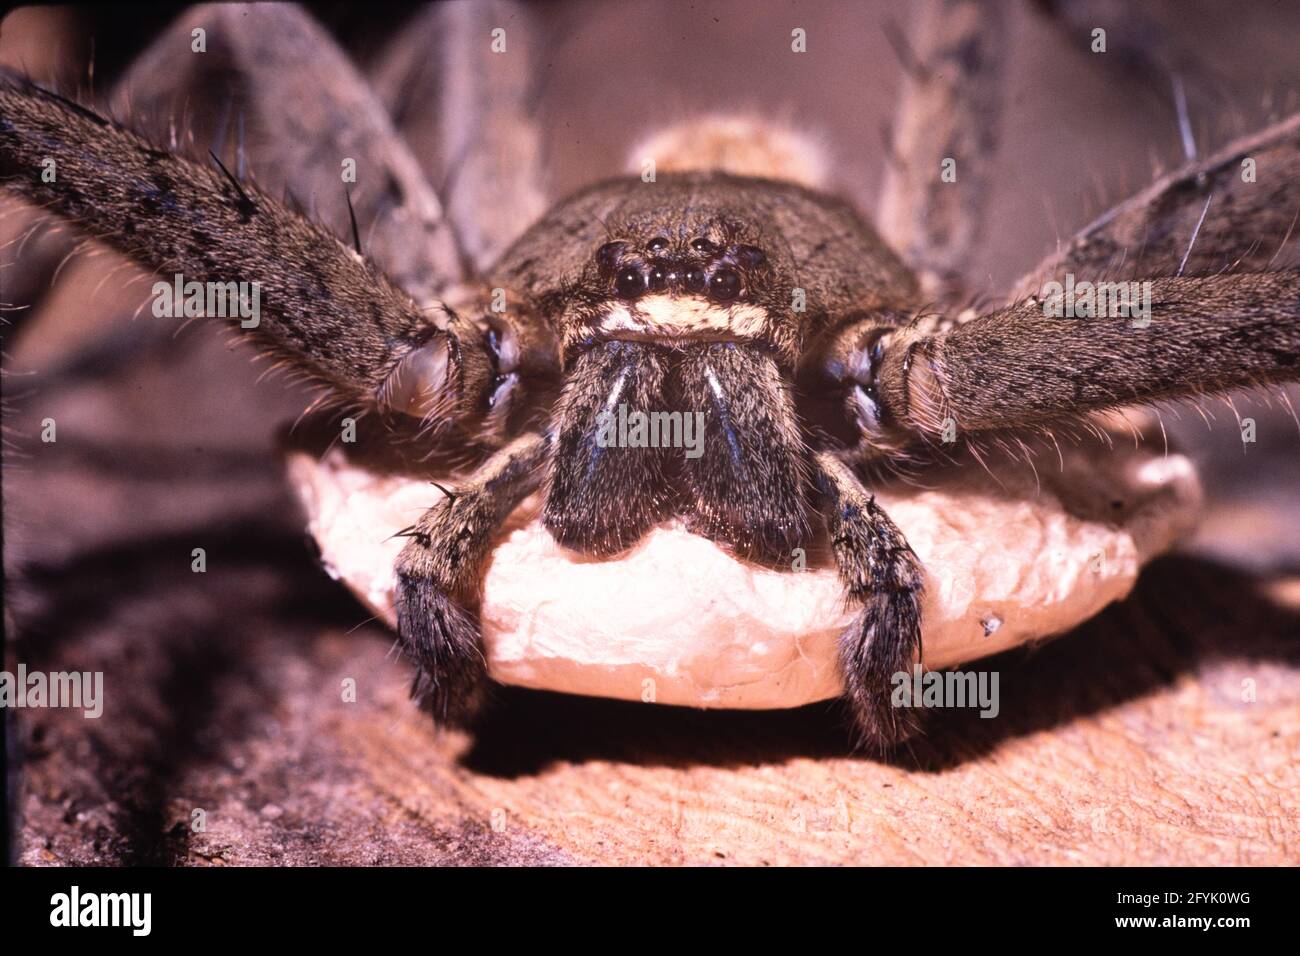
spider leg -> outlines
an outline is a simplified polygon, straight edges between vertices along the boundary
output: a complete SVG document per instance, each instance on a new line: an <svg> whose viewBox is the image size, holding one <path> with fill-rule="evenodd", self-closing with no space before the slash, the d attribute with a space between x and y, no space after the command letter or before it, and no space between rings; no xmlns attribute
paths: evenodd
<svg viewBox="0 0 1300 956"><path fill-rule="evenodd" d="M112 112L176 150L206 160L210 148L240 180L251 179L268 195L287 195L336 235L352 237L349 202L356 215L362 250L421 305L428 305L462 279L459 252L439 199L374 91L326 29L301 7L291 4L240 5L212 4L188 8L138 57L116 87L110 100ZM192 29L205 29L206 53L193 53Z"/></svg>
<svg viewBox="0 0 1300 956"><path fill-rule="evenodd" d="M1051 316L1044 301L1032 299L935 333L909 328L895 333L874 369L874 386L886 423L929 438L987 430L1044 425L1126 405L1181 399L1203 393L1300 380L1300 272L1272 272L1150 279L1149 316Z"/></svg>
<svg viewBox="0 0 1300 956"><path fill-rule="evenodd" d="M980 238L991 166L985 159L996 152L1006 29L1002 4L962 0L928 0L920 5L909 36L893 38L905 73L889 149L889 160L875 218L882 235L918 274L925 296L949 301L960 297L965 271ZM945 171L948 160L956 164Z"/></svg>
<svg viewBox="0 0 1300 956"><path fill-rule="evenodd" d="M1098 218L1016 284L1011 301L1038 294L1048 280L1062 281L1068 273L1093 281L1151 276L1208 275L1230 270L1244 272L1291 268L1300 260L1297 250L1300 209L1300 116L1299 112L1255 134L1238 139L1205 160L1188 165L1164 177Z"/></svg>
<svg viewBox="0 0 1300 956"><path fill-rule="evenodd" d="M477 0L471 3L432 4L412 19L381 54L371 75L376 91L389 108L395 124L420 161L428 179L439 190L469 262L481 274L522 231L545 212L546 194L541 181L541 134L536 112L538 78L548 75L541 67L545 52L531 12L525 5L501 0Z"/></svg>
<svg viewBox="0 0 1300 956"><path fill-rule="evenodd" d="M860 612L839 639L839 660L846 695L862 745L883 750L913 734L919 723L914 709L893 707L891 691L897 673L910 674L921 652L921 599L925 581L922 566L901 532L843 461L830 452L815 455L819 484L828 501L827 518L835 559L851 600L860 605Z"/></svg>
<svg viewBox="0 0 1300 956"><path fill-rule="evenodd" d="M1162 105L1170 104L1172 77L1186 77L1189 97L1195 106L1223 110L1230 107L1229 97L1215 88L1226 89L1229 85L1223 72L1189 46L1177 22L1165 22L1149 8L1119 0L1040 0L1034 12L1053 27L1061 39L1071 47L1075 68L1113 69L1118 66L1134 86L1142 88ZM1106 57L1091 55L1088 51L1093 39L1093 31L1099 27L1105 28L1108 46Z"/></svg>
<svg viewBox="0 0 1300 956"><path fill-rule="evenodd" d="M75 222L83 232L104 241L167 280L155 285L155 310L166 298L174 316L211 315L213 292L200 289L196 304L187 290L191 283L221 288L217 312L261 347L356 404L404 413L431 423L468 420L482 414L492 376L492 358L480 330L444 310L441 326L378 269L319 226L232 175L222 163L174 156L122 127L34 86L0 82L0 183L28 200Z"/></svg>
<svg viewBox="0 0 1300 956"><path fill-rule="evenodd" d="M484 561L503 522L525 496L538 486L550 441L542 435L528 434L513 441L486 461L453 496L426 511L404 534L409 538L396 563L398 629L404 649L418 669L412 695L428 702L437 721L462 726L480 707L487 671L479 624L473 610L478 601Z"/></svg>

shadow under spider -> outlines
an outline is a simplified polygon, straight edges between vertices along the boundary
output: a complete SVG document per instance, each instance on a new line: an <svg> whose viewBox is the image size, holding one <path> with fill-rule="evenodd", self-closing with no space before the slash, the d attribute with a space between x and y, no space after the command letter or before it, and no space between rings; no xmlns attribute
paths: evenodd
<svg viewBox="0 0 1300 956"><path fill-rule="evenodd" d="M240 636L245 631L274 631L281 639L307 642L316 629L356 615L354 599L313 565L305 542L256 522L224 521L82 551L68 562L27 564L13 592L20 639L19 658L35 670L101 670L115 685L113 717L67 729L58 711L19 712L27 726L26 747L14 755L15 767L31 770L53 750L85 745L80 761L92 771L96 784L67 780L68 815L107 802L114 828L80 850L94 862L110 861L116 865L173 865L187 860L188 828L169 824L169 808L190 768L208 766L227 747L255 732L258 715L274 711L283 692L247 656L257 643ZM197 576L175 555L186 555L195 540L202 540L216 560L208 574Z"/></svg>

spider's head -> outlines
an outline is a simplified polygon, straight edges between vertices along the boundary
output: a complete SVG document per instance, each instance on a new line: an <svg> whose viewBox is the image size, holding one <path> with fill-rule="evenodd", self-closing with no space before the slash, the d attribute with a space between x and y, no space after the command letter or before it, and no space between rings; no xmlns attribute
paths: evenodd
<svg viewBox="0 0 1300 956"><path fill-rule="evenodd" d="M739 231L718 226L690 235L683 234L697 230L676 230L677 234L614 239L601 245L594 253L594 284L604 302L596 315L587 318L592 336L606 338L638 338L671 341L756 338L763 334L770 318L763 305L774 279L774 268L764 247L734 240L727 234Z"/></svg>
<svg viewBox="0 0 1300 956"><path fill-rule="evenodd" d="M597 184L565 200L522 236L499 262L494 281L518 291L557 336L561 365L568 369L579 355L611 341L632 340L683 350L721 341L751 346L770 355L784 371L797 367L805 344L823 331L828 316L897 306L913 297L914 284L906 270L847 205L792 184L716 173L663 174L655 183L627 177Z"/></svg>
<svg viewBox="0 0 1300 956"><path fill-rule="evenodd" d="M576 288L554 317L565 347L566 359L588 347L612 340L648 341L679 349L708 342L729 341L764 345L783 358L793 358L800 318L792 310L790 267L784 260L786 251L762 222L715 209L695 210L667 206L645 214L606 223L608 232L587 249Z"/></svg>

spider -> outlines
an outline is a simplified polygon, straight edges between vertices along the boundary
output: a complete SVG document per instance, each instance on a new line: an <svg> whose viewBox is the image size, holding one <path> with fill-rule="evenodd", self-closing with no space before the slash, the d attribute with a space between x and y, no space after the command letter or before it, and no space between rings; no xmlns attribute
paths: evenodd
<svg viewBox="0 0 1300 956"><path fill-rule="evenodd" d="M473 464L455 491L412 524L396 566L399 637L417 672L415 690L442 723L467 724L480 708L488 678L476 610L483 566L500 525L529 493L544 489L543 523L561 545L598 558L614 558L670 517L749 560L787 566L793 553L824 534L858 616L841 637L839 659L847 700L862 739L885 747L909 734L913 717L890 706L890 678L919 659L924 568L870 490L874 477L961 443L991 442L1080 423L1106 410L1300 378L1300 274L1269 267L1289 232L1299 115L1172 174L1088 227L993 309L958 309L957 265L973 241L980 183L960 188L941 171L987 145L996 95L998 30L990 21L937 13L906 55L911 66L882 217L900 246L893 250L847 201L791 181L693 165L689 154L715 152L726 137L706 122L694 127L673 167L599 182L543 211L526 164L532 160L519 12L503 5L444 8L423 16L412 33L483 52L461 68L465 137L446 121L444 202L422 178L378 99L324 32L297 8L198 9L183 16L138 65L155 99L129 104L139 112L174 110L179 93L198 98L197 114L218 112L203 84L221 69L238 78L259 138L248 151L265 169L287 161L309 186L358 167L357 204L343 181L351 244L300 210L293 176L281 201L247 175L242 144L233 163L184 155L173 129L168 149L70 100L15 77L0 85L0 175L5 186L160 274L205 282L252 281L260 287L261 316L248 333L258 347L322 384L338 402L366 410L414 457L451 447ZM1132 270L1138 248L1151 321L1137 324L1126 314L1057 314L1037 292L1046 278L1069 276L1095 282ZM615 407L703 416L702 453L599 442L602 417ZM445 75L422 68L412 45L393 112L399 119ZM211 60L189 58L192 28L202 27ZM1261 183L1239 175L1246 158L1270 173ZM372 226L364 253L357 219Z"/></svg>

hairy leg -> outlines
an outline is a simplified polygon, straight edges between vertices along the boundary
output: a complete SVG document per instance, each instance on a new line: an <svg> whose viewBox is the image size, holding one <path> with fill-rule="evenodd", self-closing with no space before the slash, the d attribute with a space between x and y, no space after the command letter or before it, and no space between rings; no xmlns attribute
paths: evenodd
<svg viewBox="0 0 1300 956"><path fill-rule="evenodd" d="M1036 0L1034 11L1055 28L1059 37L1069 46L1073 61L1068 68L1113 71L1116 65L1125 73L1129 89L1147 93L1153 102L1176 109L1172 103L1174 78L1185 83L1186 96L1192 108L1228 112L1234 106L1226 91L1230 84L1215 62L1202 57L1187 42L1186 32L1174 17L1162 17L1160 9L1121 0ZM1105 57L1089 53L1093 30L1099 27L1105 28L1108 47Z"/></svg>
<svg viewBox="0 0 1300 956"><path fill-rule="evenodd" d="M524 4L495 0L477 0L471 3L432 4L413 18L381 54L372 75L375 89L389 108L396 126L421 163L428 179L439 190L467 258L480 275L521 232L545 212L546 196L541 179L542 148L536 100L546 54L533 12Z"/></svg>
<svg viewBox="0 0 1300 956"><path fill-rule="evenodd" d="M492 398L501 395L511 376L523 375L553 352L532 333L508 337L514 314L497 315L497 347L479 327L444 309L440 326L375 267L322 228L219 167L174 156L125 129L65 100L21 83L0 83L0 182L22 196L74 221L81 230L110 244L140 264L165 274L181 273L187 282L257 283L261 310L254 325L244 328L238 315L230 317L260 348L328 386L336 395L364 406L402 413L432 424L468 423L492 416ZM417 690L431 697L443 717L467 710L473 699L474 672L469 651L478 629L446 595L465 593L496 527L535 478L537 449L511 447L485 465L469 494L417 522L400 565L403 638L423 669ZM55 178L42 177L46 159L54 160ZM445 678L431 670L439 660L449 669Z"/></svg>
<svg viewBox="0 0 1300 956"><path fill-rule="evenodd" d="M1142 326L1130 317L1048 317L1041 301L1030 300L934 334L908 328L893 334L874 370L874 383L886 424L934 439L950 427L957 433L1043 425L1126 405L1184 398L1241 387L1300 380L1300 272L1275 272L1151 280L1150 319Z"/></svg>
<svg viewBox="0 0 1300 956"><path fill-rule="evenodd" d="M424 513L415 524L401 533L409 538L396 563L398 628L404 650L418 668L412 694L429 704L437 721L459 726L472 717L481 703L487 671L479 624L475 616L481 588L483 565L498 530L515 507L540 483L550 441L544 436L533 434L520 437L496 453L471 476L467 484Z"/></svg>
<svg viewBox="0 0 1300 956"><path fill-rule="evenodd" d="M168 285L177 273L187 282L243 283L258 290L259 308L255 326L236 314L228 317L231 325L250 335L259 347L357 404L384 407L420 418L447 420L479 415L491 373L491 357L478 329L443 312L441 326L380 271L319 226L217 167L172 155L131 132L80 107L26 84L0 82L0 184L73 222L88 235L103 240L143 266L161 273Z"/></svg>
<svg viewBox="0 0 1300 956"><path fill-rule="evenodd" d="M350 217L354 214L363 251L422 306L442 297L462 278L458 250L439 199L379 98L326 28L296 4L205 4L185 9L134 63L115 88L110 102L114 113L178 151L206 161L210 148L239 179L251 178L266 194L290 196L335 235L352 238ZM191 29L206 30L206 53L192 53Z"/></svg>
<svg viewBox="0 0 1300 956"><path fill-rule="evenodd" d="M882 235L917 273L926 296L950 300L960 296L966 268L980 236L988 190L989 160L997 146L1006 27L1001 3L972 0L926 0L918 6L910 35L895 40L905 73L876 220ZM946 182L941 178L942 164L950 159L956 162L956 181Z"/></svg>
<svg viewBox="0 0 1300 956"><path fill-rule="evenodd" d="M1062 281L1067 273L1092 281L1176 275L1211 275L1229 270L1243 272L1291 268L1299 261L1296 230L1300 216L1300 112L1254 134L1240 138L1204 160L1190 164L1162 178L1089 224L1014 286L1011 301L1040 294L1045 281ZM1248 177L1245 161L1251 159L1255 175Z"/></svg>
<svg viewBox="0 0 1300 956"><path fill-rule="evenodd" d="M913 733L918 724L915 710L891 706L891 689L895 673L910 673L921 652L921 599L925 578L919 561L899 530L840 458L825 451L815 457L819 481L828 503L827 518L835 559L851 600L860 605L860 613L840 638L839 658L846 700L852 711L861 744L883 750Z"/></svg>

